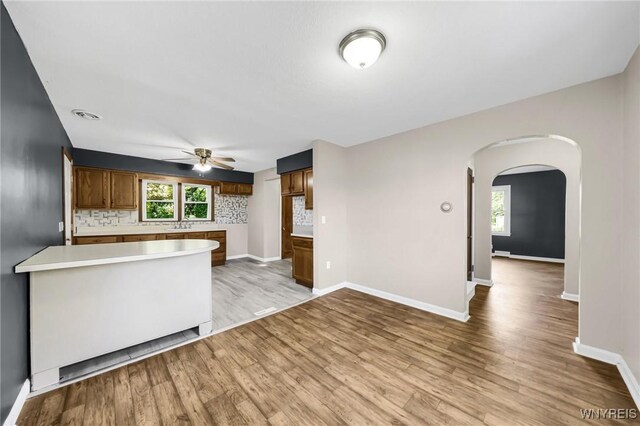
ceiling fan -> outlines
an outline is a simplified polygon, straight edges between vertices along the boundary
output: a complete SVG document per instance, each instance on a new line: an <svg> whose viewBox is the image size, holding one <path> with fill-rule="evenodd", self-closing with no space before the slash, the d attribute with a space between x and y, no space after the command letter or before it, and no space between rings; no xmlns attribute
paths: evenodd
<svg viewBox="0 0 640 426"><path fill-rule="evenodd" d="M212 150L204 148L195 148L192 153L191 151L181 151L191 156L192 157L168 159L164 161L184 161L188 160L192 161L197 159L198 161L193 167L194 170L205 172L209 171L213 166L222 168L228 170L232 170L235 168L223 162L235 162L235 159L230 157L222 157L212 156Z"/></svg>

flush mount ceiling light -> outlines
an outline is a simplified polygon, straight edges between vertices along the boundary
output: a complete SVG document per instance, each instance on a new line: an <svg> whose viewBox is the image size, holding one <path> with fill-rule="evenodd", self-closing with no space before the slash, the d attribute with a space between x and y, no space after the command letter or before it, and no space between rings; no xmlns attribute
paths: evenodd
<svg viewBox="0 0 640 426"><path fill-rule="evenodd" d="M339 45L339 51L342 58L351 66L358 69L365 69L375 63L380 55L384 50L386 46L386 40L383 34L377 30L369 29L359 29L352 32L342 39Z"/></svg>
<svg viewBox="0 0 640 426"><path fill-rule="evenodd" d="M102 117L97 114L84 110L80 109L73 109L71 112L75 115L81 118L83 118L89 120L100 120Z"/></svg>

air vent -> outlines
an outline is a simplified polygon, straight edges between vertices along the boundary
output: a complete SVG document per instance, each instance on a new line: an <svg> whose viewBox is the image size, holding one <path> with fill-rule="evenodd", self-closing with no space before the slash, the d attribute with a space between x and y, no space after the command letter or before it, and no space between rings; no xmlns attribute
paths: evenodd
<svg viewBox="0 0 640 426"><path fill-rule="evenodd" d="M71 112L75 115L81 118L89 120L100 120L102 117L94 113L85 110L79 109L75 109Z"/></svg>

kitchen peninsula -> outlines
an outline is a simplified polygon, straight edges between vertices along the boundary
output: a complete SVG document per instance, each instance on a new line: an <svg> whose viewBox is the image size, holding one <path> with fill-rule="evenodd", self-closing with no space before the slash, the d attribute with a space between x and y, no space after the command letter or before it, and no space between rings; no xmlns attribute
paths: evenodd
<svg viewBox="0 0 640 426"><path fill-rule="evenodd" d="M15 273L30 272L31 370L31 386L33 391L58 383L60 379L60 368L69 365L180 331L197 327L199 335L210 334L212 325L211 252L219 247L217 240L187 239L86 245L60 246L49 247L16 266Z"/></svg>

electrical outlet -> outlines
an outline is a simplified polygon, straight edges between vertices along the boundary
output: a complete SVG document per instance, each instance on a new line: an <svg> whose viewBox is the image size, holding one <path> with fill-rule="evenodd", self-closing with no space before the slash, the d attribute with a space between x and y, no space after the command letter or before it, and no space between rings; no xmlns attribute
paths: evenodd
<svg viewBox="0 0 640 426"><path fill-rule="evenodd" d="M59 232L63 232L64 230L64 222L59 222L58 226Z"/></svg>
<svg viewBox="0 0 640 426"><path fill-rule="evenodd" d="M326 224L326 216L321 216L321 224Z"/></svg>
<svg viewBox="0 0 640 426"><path fill-rule="evenodd" d="M330 269L331 267L331 263L330 261L326 261L326 269Z"/></svg>

